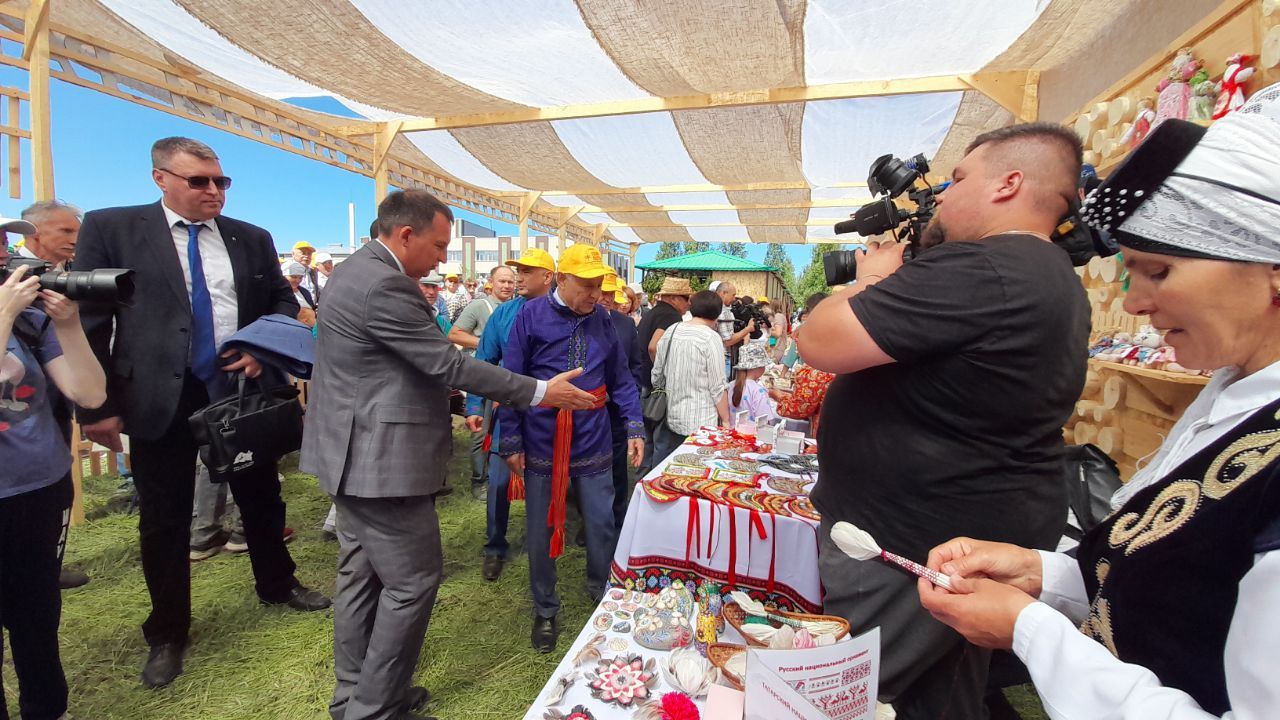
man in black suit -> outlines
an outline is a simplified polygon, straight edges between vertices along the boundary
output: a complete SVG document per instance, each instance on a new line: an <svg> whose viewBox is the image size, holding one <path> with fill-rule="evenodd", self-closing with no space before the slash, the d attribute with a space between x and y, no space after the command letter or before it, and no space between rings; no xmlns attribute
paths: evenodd
<svg viewBox="0 0 1280 720"><path fill-rule="evenodd" d="M263 369L249 353L216 354L216 347L236 330L269 313L296 317L299 307L281 273L272 239L267 230L220 215L231 180L224 176L216 154L205 144L185 138L164 138L152 146L152 178L163 194L161 201L148 205L97 210L85 215L77 249L76 270L110 267L134 269L136 288L132 307L85 307L81 312L88 340L108 376L108 401L96 410L77 409L86 437L119 452L122 432L130 436L134 480L139 496L141 553L152 609L142 628L151 650L141 677L147 687L162 687L180 675L191 622L188 550L197 447L187 422L192 413L228 393L233 371L256 377ZM240 507L258 596L265 604L285 604L303 612L329 607L327 597L301 586L294 576L295 566L282 539L285 512L274 462L229 483Z"/></svg>

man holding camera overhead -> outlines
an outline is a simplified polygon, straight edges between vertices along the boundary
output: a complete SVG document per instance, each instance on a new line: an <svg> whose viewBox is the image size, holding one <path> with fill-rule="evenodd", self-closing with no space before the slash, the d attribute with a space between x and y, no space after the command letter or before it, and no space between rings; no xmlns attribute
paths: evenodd
<svg viewBox="0 0 1280 720"><path fill-rule="evenodd" d="M991 537L1029 547L1052 548L1066 523L1066 501L1061 477L1062 427L1084 385L1089 306L1067 254L1049 240L1075 196L1081 161L1080 141L1068 130L1048 123L1005 127L978 137L957 167L925 235L942 241L905 265L902 244L882 244L857 255L857 282L821 302L807 318L799 344L804 360L819 370L837 373L822 409L819 436L821 476L811 495L823 518L819 559L827 612L849 618L856 632L880 626L883 637L880 700L893 703L901 720L981 718L989 655L934 619L919 605L915 579L886 564L851 560L832 544L829 531L836 521L848 521L868 531L887 550L924 562L932 546L957 536Z"/></svg>
<svg viewBox="0 0 1280 720"><path fill-rule="evenodd" d="M190 572L188 558L197 446L187 419L196 411L227 394L234 371L256 378L263 368L249 353L216 354L218 345L237 330L265 315L278 313L294 318L300 309L281 273L271 235L262 228L220 215L232 180L224 175L216 154L205 144L185 137L159 139L151 148L152 177L163 196L150 205L95 210L85 215L76 254L76 270L117 267L135 270L136 295L131 306L85 306L80 313L88 339L108 378L108 398L99 409L76 411L87 438L120 452L122 432L130 436L134 481L139 495L141 555L152 608L142 630L151 650L142 674L143 685L153 688L170 684L181 672L191 621ZM263 604L282 604L303 612L328 608L328 598L302 586L294 576L295 565L283 541L285 509L275 463L264 464L229 481L244 523L257 596Z"/></svg>

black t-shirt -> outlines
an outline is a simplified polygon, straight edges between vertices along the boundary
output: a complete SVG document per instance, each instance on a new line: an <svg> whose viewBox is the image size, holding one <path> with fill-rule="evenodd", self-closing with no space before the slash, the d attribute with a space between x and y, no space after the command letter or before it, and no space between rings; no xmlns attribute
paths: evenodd
<svg viewBox="0 0 1280 720"><path fill-rule="evenodd" d="M674 306L659 300L650 311L644 314L637 328L636 341L637 345L635 351L640 355L642 362L640 375L636 377L637 383L642 391L650 390L652 386L651 377L653 363L648 351L649 344L655 332L660 329L665 330L674 324L682 320L682 315Z"/></svg>
<svg viewBox="0 0 1280 720"><path fill-rule="evenodd" d="M885 549L922 561L933 546L960 535L1050 549L1065 526L1066 496L1061 478L1062 428L1082 390L1085 376L1090 312L1084 291L1064 250L1031 235L1006 234L972 242L949 242L934 248L850 300L853 311L880 348L897 362L837 377L830 386L822 410L819 441L821 475L812 497L825 519L850 521L871 533Z"/></svg>

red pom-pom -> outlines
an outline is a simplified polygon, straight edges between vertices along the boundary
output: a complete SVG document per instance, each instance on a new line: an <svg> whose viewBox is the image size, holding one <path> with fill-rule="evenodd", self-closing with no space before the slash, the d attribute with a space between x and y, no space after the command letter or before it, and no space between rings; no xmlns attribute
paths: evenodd
<svg viewBox="0 0 1280 720"><path fill-rule="evenodd" d="M692 699L683 693L671 692L662 696L661 701L664 720L699 720L700 714Z"/></svg>

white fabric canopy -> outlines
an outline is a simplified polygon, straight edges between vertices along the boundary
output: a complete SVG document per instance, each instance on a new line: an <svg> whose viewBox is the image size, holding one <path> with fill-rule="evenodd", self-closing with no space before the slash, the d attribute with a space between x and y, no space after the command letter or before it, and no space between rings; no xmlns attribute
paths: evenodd
<svg viewBox="0 0 1280 720"><path fill-rule="evenodd" d="M369 121L493 113L831 84L970 74L1042 45L1063 0L689 0L679 3L636 3L629 0L436 0L418 4L392 0L68 0L53 6L56 22L101 26L102 7L138 36L136 47L156 47L210 76L271 99L330 96ZM609 235L625 242L681 240L794 242L832 237L829 226L810 226L811 221L841 220L869 198L864 186L869 163L880 155L952 154L976 133L972 123L956 122L984 99L972 90L670 110L645 107L631 114L500 123L404 133L437 169L465 183L498 195L547 190L537 205L554 218L557 208L585 208L573 222L610 224ZM842 201L839 207L810 207L814 201ZM348 118L333 118L334 128L351 124Z"/></svg>

